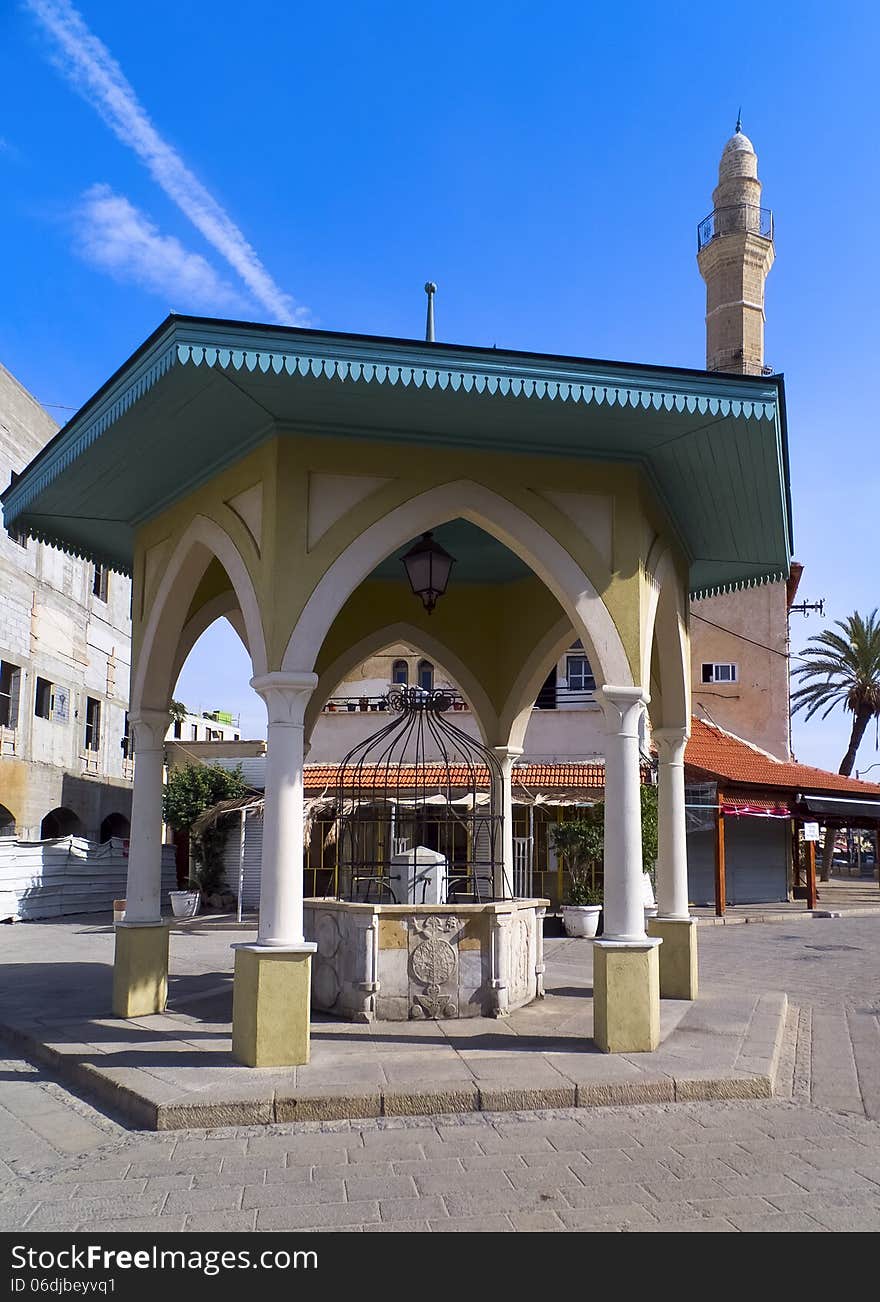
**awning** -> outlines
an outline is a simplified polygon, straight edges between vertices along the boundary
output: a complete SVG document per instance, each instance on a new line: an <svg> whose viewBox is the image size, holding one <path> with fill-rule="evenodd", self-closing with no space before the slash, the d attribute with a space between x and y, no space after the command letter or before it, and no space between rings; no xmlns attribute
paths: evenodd
<svg viewBox="0 0 880 1302"><path fill-rule="evenodd" d="M867 818L873 821L880 821L880 798L875 800L809 795L801 795L800 802L807 812L821 816L833 817L849 821L860 818Z"/></svg>
<svg viewBox="0 0 880 1302"><path fill-rule="evenodd" d="M720 804L721 811L725 816L738 817L791 818L791 812L787 805L777 800L758 798L750 798L740 801L726 799Z"/></svg>

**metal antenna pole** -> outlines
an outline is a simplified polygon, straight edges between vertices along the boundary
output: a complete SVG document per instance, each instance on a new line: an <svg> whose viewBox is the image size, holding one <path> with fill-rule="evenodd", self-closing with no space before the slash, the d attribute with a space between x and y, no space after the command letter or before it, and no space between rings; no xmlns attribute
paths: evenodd
<svg viewBox="0 0 880 1302"><path fill-rule="evenodd" d="M437 288L436 284L432 282L427 282L424 287L428 297L426 325L426 342L435 342L434 307L434 298Z"/></svg>

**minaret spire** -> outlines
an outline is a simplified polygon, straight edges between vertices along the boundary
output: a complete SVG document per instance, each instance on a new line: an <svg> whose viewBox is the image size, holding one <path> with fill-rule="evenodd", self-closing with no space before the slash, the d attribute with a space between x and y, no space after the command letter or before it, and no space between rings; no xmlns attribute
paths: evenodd
<svg viewBox="0 0 880 1302"><path fill-rule="evenodd" d="M742 110L740 105L738 112L737 120L736 124L735 133L740 134L742 133L742 115L741 117Z"/></svg>
<svg viewBox="0 0 880 1302"><path fill-rule="evenodd" d="M740 108L735 134L726 142L719 165L718 184L713 193L713 211L697 226L698 265L706 286L706 369L735 373L759 375L764 372L764 283L774 261L773 213L761 206L762 187L758 175L758 160L750 139L743 133Z"/></svg>

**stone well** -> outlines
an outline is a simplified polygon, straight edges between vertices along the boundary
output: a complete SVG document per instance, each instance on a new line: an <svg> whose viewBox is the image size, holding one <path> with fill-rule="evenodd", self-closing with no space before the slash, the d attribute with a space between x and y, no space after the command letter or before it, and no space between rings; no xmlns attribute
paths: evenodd
<svg viewBox="0 0 880 1302"><path fill-rule="evenodd" d="M543 996L543 919L548 900L526 899L478 904L434 905L359 903L313 898L304 900L305 936L318 945L312 968L312 1008L351 1021L500 1017Z"/></svg>

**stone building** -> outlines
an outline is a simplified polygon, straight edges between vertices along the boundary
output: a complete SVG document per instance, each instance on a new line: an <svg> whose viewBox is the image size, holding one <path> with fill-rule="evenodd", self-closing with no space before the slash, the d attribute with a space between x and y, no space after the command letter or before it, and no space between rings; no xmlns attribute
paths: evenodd
<svg viewBox="0 0 880 1302"><path fill-rule="evenodd" d="M104 566L83 560L14 529L0 531L0 835L34 839L76 834L95 840L128 835L133 767L128 738L127 709L131 656L130 580ZM0 366L0 482L7 484L54 436L58 427L40 405L7 370Z"/></svg>

